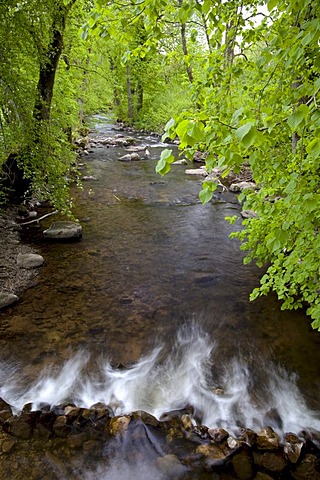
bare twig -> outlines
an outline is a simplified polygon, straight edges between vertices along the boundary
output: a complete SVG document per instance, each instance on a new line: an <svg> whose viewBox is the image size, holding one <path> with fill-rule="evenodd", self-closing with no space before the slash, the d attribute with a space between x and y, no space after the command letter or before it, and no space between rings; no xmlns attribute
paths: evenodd
<svg viewBox="0 0 320 480"><path fill-rule="evenodd" d="M55 210L55 211L49 213L42 216L42 217L23 223L19 224L22 226L27 225L34 223L38 223L45 218L59 213L59 210Z"/></svg>

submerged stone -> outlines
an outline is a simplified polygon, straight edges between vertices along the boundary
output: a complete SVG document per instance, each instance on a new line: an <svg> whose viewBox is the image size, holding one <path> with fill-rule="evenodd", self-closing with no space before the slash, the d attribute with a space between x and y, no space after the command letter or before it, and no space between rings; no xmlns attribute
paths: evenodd
<svg viewBox="0 0 320 480"><path fill-rule="evenodd" d="M58 221L60 222L55 222L51 225L49 229L45 229L43 233L46 238L54 240L80 239L82 236L82 227L79 223L68 221Z"/></svg>

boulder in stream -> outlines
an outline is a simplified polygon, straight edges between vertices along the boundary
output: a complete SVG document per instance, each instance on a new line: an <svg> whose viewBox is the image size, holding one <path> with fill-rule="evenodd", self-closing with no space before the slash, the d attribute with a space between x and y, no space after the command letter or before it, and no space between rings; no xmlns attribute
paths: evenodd
<svg viewBox="0 0 320 480"><path fill-rule="evenodd" d="M82 238L82 227L79 223L68 221L59 221L52 224L49 229L44 230L43 234L47 238L51 240L57 240L55 241L64 240L76 240Z"/></svg>

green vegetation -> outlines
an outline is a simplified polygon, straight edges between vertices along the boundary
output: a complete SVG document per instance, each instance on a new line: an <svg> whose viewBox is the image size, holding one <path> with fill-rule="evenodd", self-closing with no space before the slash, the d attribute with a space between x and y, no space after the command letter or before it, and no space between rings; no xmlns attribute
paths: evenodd
<svg viewBox="0 0 320 480"><path fill-rule="evenodd" d="M0 163L6 168L9 158L14 158L28 183L29 189L38 196L48 199L61 210L68 210L68 178L74 162L74 152L69 138L77 136L87 115L100 111L112 111L118 119L142 128L160 131L165 128L164 137L179 137L182 154L191 159L196 151L207 152L206 165L209 172L218 165L226 177L230 171L238 172L244 163L251 170L258 189L244 191L240 197L245 209L256 211L257 216L243 221L244 228L235 234L242 242L242 249L247 251L245 263L255 260L259 266L268 266L259 286L251 295L252 300L274 289L286 310L307 305L313 328L320 330L320 116L319 107L320 77L320 3L316 0L238 1L218 2L211 0L130 0L86 2L82 0L47 0L22 2L10 1L0 4L2 23L0 30ZM155 170L161 174L169 173L173 157L171 151L166 148ZM211 200L216 183L204 182L200 197L204 203ZM2 187L0 201L6 191Z"/></svg>

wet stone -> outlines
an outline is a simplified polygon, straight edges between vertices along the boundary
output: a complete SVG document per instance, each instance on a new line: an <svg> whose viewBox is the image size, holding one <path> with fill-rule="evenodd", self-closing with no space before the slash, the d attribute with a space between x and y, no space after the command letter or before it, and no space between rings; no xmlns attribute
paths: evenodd
<svg viewBox="0 0 320 480"><path fill-rule="evenodd" d="M181 422L182 426L185 430L189 431L193 429L193 425L191 417L188 415L186 414L181 417Z"/></svg>
<svg viewBox="0 0 320 480"><path fill-rule="evenodd" d="M242 451L233 456L231 463L237 479L242 480L251 480L254 475L254 467L252 455L247 451Z"/></svg>
<svg viewBox="0 0 320 480"><path fill-rule="evenodd" d="M254 447L256 444L257 435L253 430L244 428L244 429L241 430L241 435L240 439L241 443L244 443L251 447Z"/></svg>
<svg viewBox="0 0 320 480"><path fill-rule="evenodd" d="M18 301L19 299L19 297L13 293L3 292L0 291L0 309L4 308Z"/></svg>
<svg viewBox="0 0 320 480"><path fill-rule="evenodd" d="M230 436L229 436L227 440L227 444L230 449L233 450L238 449L240 446L240 442L236 439Z"/></svg>
<svg viewBox="0 0 320 480"><path fill-rule="evenodd" d="M181 464L181 463L177 457L173 454L168 454L164 456L157 458L156 463L157 467L165 474L171 478L175 479L178 478L187 470L185 466Z"/></svg>
<svg viewBox="0 0 320 480"><path fill-rule="evenodd" d="M256 442L257 448L261 450L271 451L276 450L278 449L280 445L280 441L278 436L270 427L266 427L264 428L258 432Z"/></svg>
<svg viewBox="0 0 320 480"><path fill-rule="evenodd" d="M71 426L67 423L68 421L66 416L58 416L55 421L53 427L53 431L55 435L61 438L66 438L71 431Z"/></svg>
<svg viewBox="0 0 320 480"><path fill-rule="evenodd" d="M260 466L270 472L274 472L279 473L283 471L286 467L287 463L285 459L281 453L266 452L264 453L256 453L254 452L253 456L256 465Z"/></svg>
<svg viewBox="0 0 320 480"><path fill-rule="evenodd" d="M254 480L273 480L273 476L272 478L271 476L267 474L262 472L258 472L254 478Z"/></svg>
<svg viewBox="0 0 320 480"><path fill-rule="evenodd" d="M84 455L93 456L98 455L96 456L100 456L101 443L99 441L90 439L90 440L85 441L83 444L83 451Z"/></svg>
<svg viewBox="0 0 320 480"><path fill-rule="evenodd" d="M128 429L131 420L131 416L123 416L121 417L117 417L111 418L110 423L110 434L116 436L124 434Z"/></svg>
<svg viewBox="0 0 320 480"><path fill-rule="evenodd" d="M82 237L82 228L80 224L75 222L67 221L60 221L52 224L49 229L43 231L43 235L47 238L53 240L58 240L79 239Z"/></svg>
<svg viewBox="0 0 320 480"><path fill-rule="evenodd" d="M298 438L295 434L289 433L285 434L284 451L286 457L291 463L296 464L298 461L301 455L303 449L305 445L305 442Z"/></svg>
<svg viewBox="0 0 320 480"><path fill-rule="evenodd" d="M295 471L291 474L293 479L298 480L320 480L319 461L316 456L309 454L308 453L305 457L297 467Z"/></svg>
<svg viewBox="0 0 320 480"><path fill-rule="evenodd" d="M10 417L3 425L3 430L7 433L15 437L25 440L31 439L33 432L33 426L35 422L36 415L28 414L22 414L19 416Z"/></svg>
<svg viewBox="0 0 320 480"><path fill-rule="evenodd" d="M83 445L87 439L87 437L86 433L82 432L84 433L73 434L68 436L67 441L68 446L73 449L83 448L82 447Z"/></svg>
<svg viewBox="0 0 320 480"><path fill-rule="evenodd" d="M160 422L152 415L146 412L142 411L137 411L132 413L132 418L137 419L139 418L145 425L157 427L158 426Z"/></svg>
<svg viewBox="0 0 320 480"><path fill-rule="evenodd" d="M49 430L52 430L52 428L56 420L57 416L52 412L48 411L49 412L42 412L39 418L38 417L38 422L37 427L40 425Z"/></svg>
<svg viewBox="0 0 320 480"><path fill-rule="evenodd" d="M11 452L14 447L16 443L16 440L8 438L8 439L3 440L1 445L1 449L2 453L6 454L7 453Z"/></svg>
<svg viewBox="0 0 320 480"><path fill-rule="evenodd" d="M72 406L66 406L64 410L65 415L72 421L77 418L81 415L82 409L78 407Z"/></svg>
<svg viewBox="0 0 320 480"><path fill-rule="evenodd" d="M210 468L215 466L219 466L225 464L230 455L230 452L221 450L219 447L209 444L211 445L201 445L196 448L195 453L197 455L204 457L206 466Z"/></svg>
<svg viewBox="0 0 320 480"><path fill-rule="evenodd" d="M12 416L12 411L10 405L5 402L1 397L0 400L0 425Z"/></svg>

